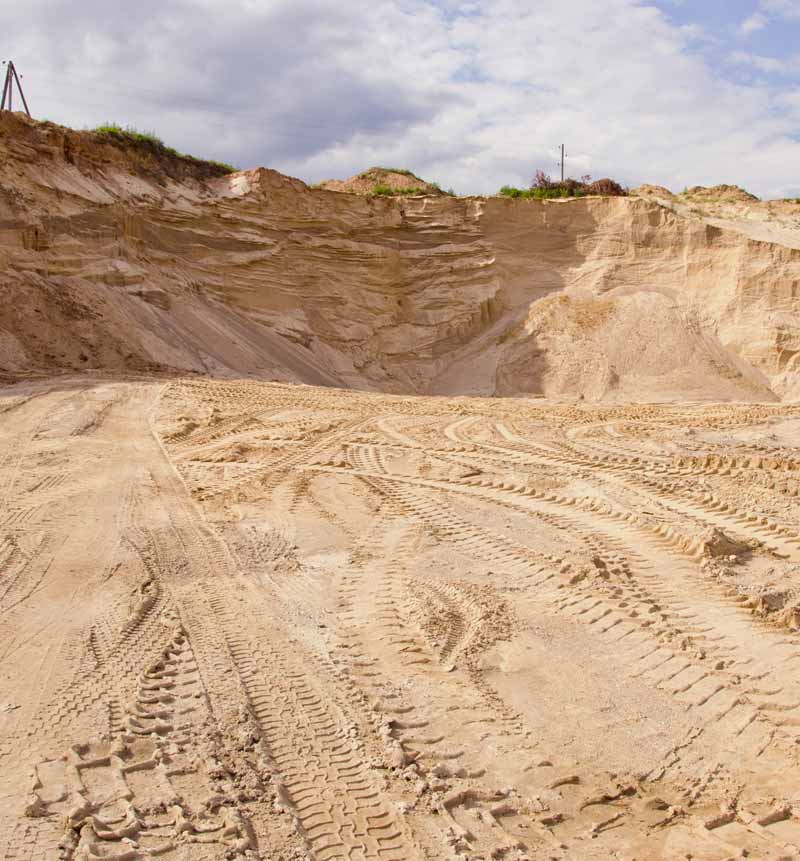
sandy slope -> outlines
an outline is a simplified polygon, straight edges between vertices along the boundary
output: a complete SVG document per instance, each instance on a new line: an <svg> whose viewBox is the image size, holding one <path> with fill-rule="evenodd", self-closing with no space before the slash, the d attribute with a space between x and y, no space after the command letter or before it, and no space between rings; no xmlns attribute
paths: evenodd
<svg viewBox="0 0 800 861"><path fill-rule="evenodd" d="M573 396L616 401L694 399L765 401L800 397L800 255L797 224L787 215L775 221L750 201L704 210L651 194L643 197L537 201L436 196L384 199L319 190L264 168L215 178L190 163L115 146L95 135L27 121L9 113L0 120L0 371L10 377L77 369L176 370L408 393Z"/></svg>
<svg viewBox="0 0 800 861"><path fill-rule="evenodd" d="M0 857L10 859L398 859L703 859L799 857L797 726L799 507L799 408L783 405L598 407L504 400L399 397L246 381L115 381L66 379L8 387L0 392L0 808Z"/></svg>

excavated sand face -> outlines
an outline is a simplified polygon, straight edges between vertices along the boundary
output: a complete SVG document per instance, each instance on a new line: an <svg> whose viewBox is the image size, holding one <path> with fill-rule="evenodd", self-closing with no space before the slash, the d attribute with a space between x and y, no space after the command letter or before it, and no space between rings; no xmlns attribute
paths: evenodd
<svg viewBox="0 0 800 861"><path fill-rule="evenodd" d="M800 408L783 405L576 406L539 401L403 397L247 381L112 381L85 377L15 385L0 390L0 759L0 857L22 861L288 859L703 859L800 857L797 731L800 604Z"/></svg>
<svg viewBox="0 0 800 861"><path fill-rule="evenodd" d="M0 121L0 264L4 272L0 310L0 369L13 379L33 369L45 373L67 369L181 370L406 393L563 396L622 401L696 399L765 401L800 397L800 249L799 233L790 213L765 216L761 205L726 196L712 213L645 188L642 197L546 201L437 197L382 199L310 189L301 182L261 168L215 179L196 165L117 147L99 137L5 115Z"/></svg>

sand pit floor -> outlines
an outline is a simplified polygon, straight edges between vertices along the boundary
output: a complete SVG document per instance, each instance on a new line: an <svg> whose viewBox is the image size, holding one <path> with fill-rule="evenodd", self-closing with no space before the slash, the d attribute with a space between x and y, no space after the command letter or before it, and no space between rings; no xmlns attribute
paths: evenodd
<svg viewBox="0 0 800 861"><path fill-rule="evenodd" d="M401 397L247 381L74 378L20 383L0 390L0 856L18 861L265 859L662 859L800 858L800 482L800 407L780 404L580 405L540 401Z"/></svg>

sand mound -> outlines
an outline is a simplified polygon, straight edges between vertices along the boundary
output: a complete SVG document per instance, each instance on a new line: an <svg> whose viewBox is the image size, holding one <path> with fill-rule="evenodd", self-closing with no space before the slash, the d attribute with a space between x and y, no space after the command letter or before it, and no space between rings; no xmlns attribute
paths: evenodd
<svg viewBox="0 0 800 861"><path fill-rule="evenodd" d="M630 196L662 198L668 200L675 197L670 190L663 186L648 184L642 184L628 191Z"/></svg>
<svg viewBox="0 0 800 861"><path fill-rule="evenodd" d="M339 180L333 179L322 182L317 187L333 191L366 195L381 194L386 195L407 193L412 194L434 194L438 195L443 193L437 185L427 182L409 171L404 169L373 167L346 180Z"/></svg>
<svg viewBox="0 0 800 861"><path fill-rule="evenodd" d="M758 201L757 197L738 186L732 185L721 184L712 187L694 186L687 189L683 192L681 196L695 200L702 201L719 201L731 203L740 202L751 202Z"/></svg>
<svg viewBox="0 0 800 861"><path fill-rule="evenodd" d="M634 198L587 198L549 201L331 193L263 168L216 176L200 163L117 143L6 113L0 120L0 263L6 276L0 286L0 374L10 377L89 369L239 376L404 393L559 396L617 400L712 399L763 400L800 398L800 247L800 235L787 214L783 222L751 219L767 205L732 203L741 220L712 221L685 204ZM423 180L398 173L390 181L409 188ZM364 189L388 176L380 171L360 180Z"/></svg>

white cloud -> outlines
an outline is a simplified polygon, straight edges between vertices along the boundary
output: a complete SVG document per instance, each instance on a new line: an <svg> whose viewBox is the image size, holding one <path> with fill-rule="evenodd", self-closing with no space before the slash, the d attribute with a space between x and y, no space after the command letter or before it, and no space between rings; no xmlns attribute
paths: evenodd
<svg viewBox="0 0 800 861"><path fill-rule="evenodd" d="M734 51L729 56L729 62L740 65L748 65L768 74L780 73L786 71L786 64L781 60L771 57L758 55L743 51Z"/></svg>
<svg viewBox="0 0 800 861"><path fill-rule="evenodd" d="M765 15L759 12L756 12L744 20L738 29L741 35L749 35L755 32L763 29L768 25L769 21Z"/></svg>
<svg viewBox="0 0 800 861"><path fill-rule="evenodd" d="M761 7L767 12L788 19L800 19L800 4L795 0L761 0Z"/></svg>
<svg viewBox="0 0 800 861"><path fill-rule="evenodd" d="M800 56L796 55L784 60L773 57L755 54L739 50L731 53L728 58L729 62L740 65L748 65L767 75L792 74L800 71Z"/></svg>
<svg viewBox="0 0 800 861"><path fill-rule="evenodd" d="M648 0L476 0L375 0L368 4L334 0L139 0L135 8L93 0L29 0L30 14L10 19L16 61L26 75L26 91L37 114L78 126L112 120L154 130L179 149L248 166L265 164L311 181L350 174L376 163L406 166L460 192L493 192L504 183L526 183L538 166L555 173L556 145L566 142L572 174L612 175L629 184L647 180L678 188L694 183L737 182L758 193L769 192L800 172L798 113L779 101L783 91L731 83L697 54L696 31L675 26ZM767 59L743 53L729 58L735 65L759 69Z"/></svg>

